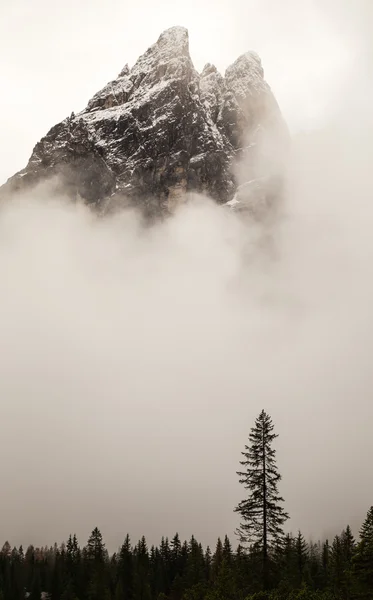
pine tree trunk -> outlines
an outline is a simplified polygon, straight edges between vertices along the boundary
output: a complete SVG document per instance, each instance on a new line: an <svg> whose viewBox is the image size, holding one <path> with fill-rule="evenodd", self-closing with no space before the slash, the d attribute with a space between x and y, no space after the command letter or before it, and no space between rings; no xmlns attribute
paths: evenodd
<svg viewBox="0 0 373 600"><path fill-rule="evenodd" d="M266 463L265 442L264 429L262 435L262 442L263 464L263 587L265 591L268 587L268 559L267 536L267 512L266 489Z"/></svg>

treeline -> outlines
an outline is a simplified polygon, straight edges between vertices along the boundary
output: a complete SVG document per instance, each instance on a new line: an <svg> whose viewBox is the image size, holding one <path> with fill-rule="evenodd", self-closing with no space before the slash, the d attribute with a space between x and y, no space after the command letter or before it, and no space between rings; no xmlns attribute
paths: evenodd
<svg viewBox="0 0 373 600"><path fill-rule="evenodd" d="M278 484L281 479L277 469L273 441L277 437L270 417L263 410L251 430L238 474L247 494L234 510L241 515L241 523L237 532L240 542L234 550L228 537L218 539L215 548L205 548L192 536L190 540L182 542L177 533L172 539L162 538L160 545L149 547L144 536L135 546L127 535L119 551L110 556L98 528L94 529L85 546L81 547L75 535L71 535L66 543L48 548L12 548L7 541L0 552L0 600L135 600L373 600L373 506L369 511L360 531L359 540L355 541L349 526L330 542L308 543L300 531L295 536L284 533L283 526L288 517L282 506L283 500L278 492Z"/></svg>
<svg viewBox="0 0 373 600"><path fill-rule="evenodd" d="M213 551L202 546L194 537L182 543L177 534L170 540L162 539L159 546L149 548L144 536L136 545L132 545L128 534L118 552L109 557L99 529L94 529L86 545L81 549L75 536L70 536L66 544L49 548L12 548L7 541L0 552L0 600L38 600L42 598L56 600L235 600L270 598L276 600L373 598L373 511L372 507L362 528L360 541L356 543L348 527L330 543L307 543L300 531L296 536L286 535L283 547L270 557L270 569L271 591L261 592L261 556L254 551L245 551L240 545L233 551L229 537L218 541Z"/></svg>

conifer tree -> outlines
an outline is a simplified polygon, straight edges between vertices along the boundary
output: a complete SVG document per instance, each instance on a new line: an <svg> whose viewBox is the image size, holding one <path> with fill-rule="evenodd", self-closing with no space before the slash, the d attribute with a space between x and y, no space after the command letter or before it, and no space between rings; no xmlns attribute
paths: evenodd
<svg viewBox="0 0 373 600"><path fill-rule="evenodd" d="M232 558L232 549L230 541L227 535L225 535L224 541L222 555L223 553L223 559L226 563L227 564L231 564Z"/></svg>
<svg viewBox="0 0 373 600"><path fill-rule="evenodd" d="M134 600L150 600L151 594L149 579L149 569L150 565L148 548L145 536L142 536L135 549L134 554L135 561L134 582Z"/></svg>
<svg viewBox="0 0 373 600"><path fill-rule="evenodd" d="M216 548L214 554L212 558L212 569L213 579L216 580L217 578L222 565L223 559L223 545L221 541L221 540L220 536L217 541Z"/></svg>
<svg viewBox="0 0 373 600"><path fill-rule="evenodd" d="M340 536L336 535L332 543L330 553L330 570L331 578L333 589L336 594L340 594L342 592L345 566L341 538Z"/></svg>
<svg viewBox="0 0 373 600"><path fill-rule="evenodd" d="M70 533L66 547L66 565L67 577L73 594L77 595L79 585L80 557L80 550L77 539L76 535L72 536Z"/></svg>
<svg viewBox="0 0 373 600"><path fill-rule="evenodd" d="M72 537L70 533L70 535L66 546L66 552L68 560L69 561L74 564L75 564L79 561L80 557L80 551L76 535L75 533Z"/></svg>
<svg viewBox="0 0 373 600"><path fill-rule="evenodd" d="M96 527L92 532L88 540L85 550L85 554L87 561L89 581L87 596L89 600L103 600L107 595L109 591L107 583L105 564L107 554L100 530Z"/></svg>
<svg viewBox="0 0 373 600"><path fill-rule="evenodd" d="M295 548L297 568L298 582L299 587L304 580L305 570L306 565L308 558L308 546L300 530L297 535L295 542Z"/></svg>
<svg viewBox="0 0 373 600"><path fill-rule="evenodd" d="M340 537L341 541L343 560L343 571L342 588L341 593L344 600L351 600L354 586L353 581L353 560L356 546L354 538L349 525L347 525L346 529L342 532Z"/></svg>
<svg viewBox="0 0 373 600"><path fill-rule="evenodd" d="M204 554L201 546L192 534L188 547L188 556L185 575L186 579L185 580L188 586L192 587L196 585L200 582L204 580L205 571L204 558Z"/></svg>
<svg viewBox="0 0 373 600"><path fill-rule="evenodd" d="M355 540L352 533L351 529L349 525L347 525L346 529L342 532L341 536L341 540L343 551L345 561L348 566L351 567L352 562L355 549Z"/></svg>
<svg viewBox="0 0 373 600"><path fill-rule="evenodd" d="M102 535L99 529L96 527L92 532L88 540L87 545L87 556L88 560L92 560L96 562L96 563L103 562L105 558L105 545L103 541Z"/></svg>
<svg viewBox="0 0 373 600"><path fill-rule="evenodd" d="M362 597L367 598L371 598L371 594L373 589L373 505L369 510L369 511L360 531L360 540L357 546L354 559L355 571L359 581L361 589Z"/></svg>
<svg viewBox="0 0 373 600"><path fill-rule="evenodd" d="M238 598L245 598L248 594L248 577L249 573L248 564L249 558L242 545L240 543L237 547L234 557L234 564L236 579L236 586L238 590Z"/></svg>
<svg viewBox="0 0 373 600"><path fill-rule="evenodd" d="M230 541L227 535L225 535L223 546L219 537L215 555L215 562L217 569L215 588L219 599L230 600L235 600L237 596L235 576L233 565L233 555Z"/></svg>
<svg viewBox="0 0 373 600"><path fill-rule="evenodd" d="M14 600L24 600L25 591L24 590L25 587L24 582L23 555L22 548L21 546L19 550L15 548L13 549L11 559L11 567L12 595Z"/></svg>
<svg viewBox="0 0 373 600"><path fill-rule="evenodd" d="M329 582L330 568L330 547L329 542L330 541L326 540L322 547L322 587L325 588L327 587Z"/></svg>
<svg viewBox="0 0 373 600"><path fill-rule="evenodd" d="M179 559L181 555L181 547L182 547L179 535L177 532L172 539L171 542L171 558L173 562L177 562Z"/></svg>
<svg viewBox="0 0 373 600"><path fill-rule="evenodd" d="M279 548L278 559L280 574L280 581L283 590L290 590L294 588L296 584L297 574L296 556L295 545L295 541L292 535L288 533L286 534L282 548Z"/></svg>
<svg viewBox="0 0 373 600"><path fill-rule="evenodd" d="M122 592L122 600L132 600L133 596L133 586L134 574L133 559L130 538L128 533L120 549L118 559L118 579L121 584L116 592L118 595Z"/></svg>
<svg viewBox="0 0 373 600"><path fill-rule="evenodd" d="M150 550L149 561L149 577L151 592L153 598L158 598L159 594L164 590L163 563L161 552L159 548L152 545ZM165 538L162 538L163 543Z"/></svg>
<svg viewBox="0 0 373 600"><path fill-rule="evenodd" d="M311 541L309 545L309 573L312 584L313 589L317 588L321 585L322 581L321 547L320 542L316 543L316 542Z"/></svg>
<svg viewBox="0 0 373 600"><path fill-rule="evenodd" d="M249 435L250 445L245 445L245 451L241 453L245 459L239 462L246 469L239 472L240 481L248 492L248 497L241 501L235 509L241 516L241 523L237 532L241 542L250 544L254 550L260 552L262 559L262 570L263 588L267 588L269 584L269 564L270 554L283 539L283 525L289 516L281 505L283 499L278 492L278 484L281 478L277 469L275 456L276 452L272 445L278 434L273 433L274 426L270 417L263 409Z"/></svg>
<svg viewBox="0 0 373 600"><path fill-rule="evenodd" d="M189 547L187 541L185 540L182 545L181 549L180 560L180 572L183 576L184 575L186 570L188 561Z"/></svg>
<svg viewBox="0 0 373 600"><path fill-rule="evenodd" d="M211 579L212 565L212 555L211 550L209 546L207 546L206 549L204 556L205 570L206 581L210 581Z"/></svg>

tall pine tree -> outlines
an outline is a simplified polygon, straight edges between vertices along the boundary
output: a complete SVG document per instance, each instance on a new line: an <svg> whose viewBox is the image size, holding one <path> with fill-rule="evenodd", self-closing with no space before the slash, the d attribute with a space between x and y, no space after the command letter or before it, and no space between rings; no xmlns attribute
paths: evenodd
<svg viewBox="0 0 373 600"><path fill-rule="evenodd" d="M237 473L240 477L240 481L248 492L248 497L241 501L234 510L241 514L241 523L237 532L241 542L248 543L261 555L263 568L262 577L264 590L268 588L269 582L269 567L270 553L282 540L284 535L282 527L288 516L281 505L283 499L278 492L278 483L281 477L277 469L275 457L276 451L272 446L273 442L278 436L273 432L274 428L271 418L263 409L249 435L250 445L245 445L245 451L241 453L245 459L239 462L246 469Z"/></svg>

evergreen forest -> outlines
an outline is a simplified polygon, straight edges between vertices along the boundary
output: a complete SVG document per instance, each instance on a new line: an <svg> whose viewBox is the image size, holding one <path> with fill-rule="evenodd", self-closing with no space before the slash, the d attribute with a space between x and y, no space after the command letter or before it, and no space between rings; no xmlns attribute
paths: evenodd
<svg viewBox="0 0 373 600"><path fill-rule="evenodd" d="M271 417L263 410L256 420L242 454L238 476L243 489L242 500L235 508L239 523L234 541L225 536L217 539L215 547L205 547L192 535L189 540L182 541L177 533L170 539L162 538L158 546L149 546L145 537L134 543L127 534L119 550L110 556L100 531L96 526L85 545L81 545L73 533L66 542L49 547L13 547L6 541L0 552L0 600L136 600L373 600L373 506L369 509L356 540L348 524L334 539L315 543L306 540L301 531L291 534L286 531L287 514L278 488L281 478L276 462L276 453L273 443L277 436Z"/></svg>

